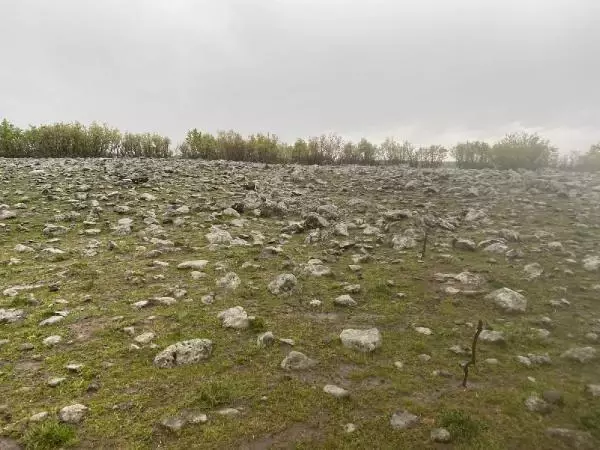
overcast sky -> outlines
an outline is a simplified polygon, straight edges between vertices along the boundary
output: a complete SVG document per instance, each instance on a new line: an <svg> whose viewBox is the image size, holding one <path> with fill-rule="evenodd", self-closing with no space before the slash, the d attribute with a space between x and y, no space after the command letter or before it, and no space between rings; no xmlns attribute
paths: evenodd
<svg viewBox="0 0 600 450"><path fill-rule="evenodd" d="M156 131L180 141L187 130L194 127L212 132L232 128L243 133L272 132L287 140L333 131L353 140L364 136L378 142L390 134L420 144L449 144L468 139L497 139L507 132L520 129L538 131L564 150L583 149L600 140L600 0L109 0L0 0L0 115L22 126L56 121L105 122L128 131Z"/></svg>

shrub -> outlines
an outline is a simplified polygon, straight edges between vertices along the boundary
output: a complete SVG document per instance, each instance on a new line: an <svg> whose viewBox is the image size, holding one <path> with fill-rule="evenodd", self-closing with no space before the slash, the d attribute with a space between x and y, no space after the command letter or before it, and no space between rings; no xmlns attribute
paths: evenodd
<svg viewBox="0 0 600 450"><path fill-rule="evenodd" d="M456 161L457 166L460 168L477 169L493 167L493 162L491 149L490 145L485 142L477 141L469 141L457 144L452 150L452 154Z"/></svg>
<svg viewBox="0 0 600 450"><path fill-rule="evenodd" d="M556 162L557 156L557 149L551 145L549 141L540 137L539 135L522 132L507 134L504 138L493 146L492 151L493 160L496 167L500 169L518 169L520 168L533 170L551 166Z"/></svg>
<svg viewBox="0 0 600 450"><path fill-rule="evenodd" d="M485 429L484 424L476 420L472 419L469 415L462 411L458 410L450 410L441 413L438 419L440 426L446 428L450 433L452 437L458 441L469 441L476 437L479 433Z"/></svg>
<svg viewBox="0 0 600 450"><path fill-rule="evenodd" d="M38 450L50 450L62 448L72 445L76 442L76 437L74 429L70 426L53 421L46 421L39 424L35 425L27 431L23 439L25 445L27 449Z"/></svg>

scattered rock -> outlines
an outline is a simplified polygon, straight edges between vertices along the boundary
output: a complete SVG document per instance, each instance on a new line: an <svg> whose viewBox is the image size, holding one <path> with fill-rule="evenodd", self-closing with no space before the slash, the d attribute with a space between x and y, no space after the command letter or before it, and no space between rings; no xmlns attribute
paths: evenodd
<svg viewBox="0 0 600 450"><path fill-rule="evenodd" d="M492 301L500 308L506 312L510 313L519 312L525 312L527 307L527 301L524 296L508 288L503 288L496 290L486 296L486 300Z"/></svg>
<svg viewBox="0 0 600 450"><path fill-rule="evenodd" d="M382 342L381 334L377 328L373 328L369 329L346 329L341 332L340 337L343 346L345 347L363 352L371 352L380 347Z"/></svg>
<svg viewBox="0 0 600 450"><path fill-rule="evenodd" d="M413 427L419 424L420 420L419 417L407 411L400 411L395 413L391 416L390 423L393 429L402 430Z"/></svg>
<svg viewBox="0 0 600 450"><path fill-rule="evenodd" d="M316 365L316 361L309 358L304 354L300 352L296 351L290 351L281 363L281 368L288 370L292 370L296 371L309 369Z"/></svg>
<svg viewBox="0 0 600 450"><path fill-rule="evenodd" d="M59 413L59 419L63 422L71 424L77 424L81 422L84 418L89 408L84 405L80 404L73 404L62 408Z"/></svg>
<svg viewBox="0 0 600 450"><path fill-rule="evenodd" d="M156 356L153 364L160 368L171 368L177 366L197 363L210 357L212 350L212 341L205 339L191 339L193 340L182 341L169 346L158 354Z"/></svg>

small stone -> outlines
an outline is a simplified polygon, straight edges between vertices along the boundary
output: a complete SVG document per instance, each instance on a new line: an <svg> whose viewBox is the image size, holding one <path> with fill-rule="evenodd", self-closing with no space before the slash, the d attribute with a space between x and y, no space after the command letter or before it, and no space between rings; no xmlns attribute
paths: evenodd
<svg viewBox="0 0 600 450"><path fill-rule="evenodd" d="M304 354L300 352L296 351L290 351L281 363L281 368L288 370L304 370L309 369L316 365L316 361L309 358Z"/></svg>
<svg viewBox="0 0 600 450"><path fill-rule="evenodd" d="M38 325L41 326L51 325L59 322L63 320L64 318L63 316L59 315L53 315L55 316L48 317L48 318L41 321Z"/></svg>
<svg viewBox="0 0 600 450"><path fill-rule="evenodd" d="M589 394L593 397L600 397L600 384L588 384L587 386L586 384L585 392Z"/></svg>
<svg viewBox="0 0 600 450"><path fill-rule="evenodd" d="M443 428L436 428L432 430L431 429L430 438L433 442L442 443L447 443L451 442L451 435L449 431L447 429Z"/></svg>
<svg viewBox="0 0 600 450"><path fill-rule="evenodd" d="M427 362L431 360L433 358L430 355L426 354L420 354L418 357L418 359L422 362Z"/></svg>
<svg viewBox="0 0 600 450"><path fill-rule="evenodd" d="M47 382L47 385L51 387L55 387L57 386L66 380L66 378L64 377L52 377L54 378L50 378Z"/></svg>
<svg viewBox="0 0 600 450"><path fill-rule="evenodd" d="M344 431L347 433L352 433L357 430L355 425L351 423L348 423L344 425Z"/></svg>
<svg viewBox="0 0 600 450"><path fill-rule="evenodd" d="M237 289L241 284L241 280L237 274L233 272L229 272L219 280L218 279L216 284L218 288L231 291Z"/></svg>
<svg viewBox="0 0 600 450"><path fill-rule="evenodd" d="M426 335L428 336L433 334L432 330L428 328L424 327L414 327L415 331L420 334Z"/></svg>
<svg viewBox="0 0 600 450"><path fill-rule="evenodd" d="M71 424L75 424L80 423L83 419L89 408L81 404L74 404L62 408L59 413L59 417L61 421L67 423Z"/></svg>
<svg viewBox="0 0 600 450"><path fill-rule="evenodd" d="M549 413L551 410L551 406L544 400L535 394L533 394L525 400L525 405L528 410L532 412L535 412L543 414Z"/></svg>
<svg viewBox="0 0 600 450"><path fill-rule="evenodd" d="M268 332L261 333L257 338L257 346L261 348L269 346L273 344L275 340L275 336L274 335L271 331L266 331Z"/></svg>
<svg viewBox="0 0 600 450"><path fill-rule="evenodd" d="M160 425L172 432L179 432L183 428L186 423L186 419L179 417L169 417L161 420Z"/></svg>
<svg viewBox="0 0 600 450"><path fill-rule="evenodd" d="M355 329L346 329L341 332L340 337L343 346L349 348L363 352L372 352L381 346L382 340L380 332L377 328L365 329L367 330Z"/></svg>
<svg viewBox="0 0 600 450"><path fill-rule="evenodd" d="M235 416L240 414L240 410L235 408L224 408L217 411L215 412L218 414L222 416L229 417Z"/></svg>
<svg viewBox="0 0 600 450"><path fill-rule="evenodd" d="M202 271L208 265L208 261L206 260L191 260L189 261L185 261L179 264L178 264L177 268L180 269L191 269L199 271Z"/></svg>
<svg viewBox="0 0 600 450"><path fill-rule="evenodd" d="M393 429L401 430L413 427L417 425L420 421L419 417L407 411L400 411L393 414L390 420L390 424Z"/></svg>
<svg viewBox="0 0 600 450"><path fill-rule="evenodd" d="M336 398L341 398L348 397L350 393L346 390L342 388L335 385L331 385L329 384L324 386L323 391L328 394L331 395Z"/></svg>
<svg viewBox="0 0 600 450"><path fill-rule="evenodd" d="M484 362L489 365L497 365L499 363L498 359L494 358L487 358Z"/></svg>
<svg viewBox="0 0 600 450"><path fill-rule="evenodd" d="M506 342L503 333L499 331L485 330L483 330L480 334L479 339L483 342L494 343L499 344L503 344Z"/></svg>
<svg viewBox="0 0 600 450"><path fill-rule="evenodd" d="M394 366L399 369L403 369L404 367L404 363L401 361L396 361L395 363L394 361Z"/></svg>
<svg viewBox="0 0 600 450"><path fill-rule="evenodd" d="M134 338L134 341L139 344L144 345L148 344L155 338L155 334L152 332L144 332Z"/></svg>
<svg viewBox="0 0 600 450"><path fill-rule="evenodd" d="M531 360L527 357L519 355L517 357L517 361L522 364L528 367L530 367L532 364Z"/></svg>
<svg viewBox="0 0 600 450"><path fill-rule="evenodd" d="M310 299L309 305L313 307L318 307L322 305L322 302L320 300L316 299L312 299L311 301Z"/></svg>
<svg viewBox="0 0 600 450"><path fill-rule="evenodd" d="M30 417L29 420L31 422L40 422L48 418L49 417L49 413L47 411L43 411L35 414Z"/></svg>
<svg viewBox="0 0 600 450"><path fill-rule="evenodd" d="M65 364L65 369L70 372L78 373L81 372L82 368L83 368L83 364L79 363L70 363L66 365Z"/></svg>
<svg viewBox="0 0 600 450"><path fill-rule="evenodd" d="M357 305L357 302L349 295L345 294L339 296L334 300L334 304L338 306L343 306L348 307Z"/></svg>

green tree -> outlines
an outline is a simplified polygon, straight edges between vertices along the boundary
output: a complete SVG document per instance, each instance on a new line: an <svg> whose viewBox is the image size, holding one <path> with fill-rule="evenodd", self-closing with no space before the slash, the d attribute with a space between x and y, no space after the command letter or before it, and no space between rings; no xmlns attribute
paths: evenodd
<svg viewBox="0 0 600 450"><path fill-rule="evenodd" d="M551 166L556 162L558 153L556 148L552 146L548 140L541 137L535 133L518 132L506 135L503 139L494 145L492 149L492 154L495 166L501 169L518 169L520 168L533 170Z"/></svg>

